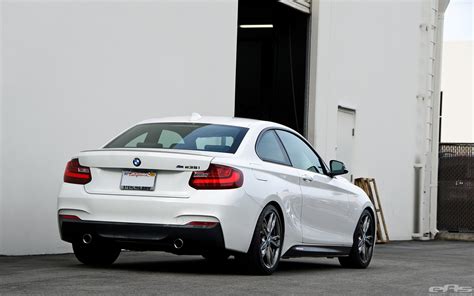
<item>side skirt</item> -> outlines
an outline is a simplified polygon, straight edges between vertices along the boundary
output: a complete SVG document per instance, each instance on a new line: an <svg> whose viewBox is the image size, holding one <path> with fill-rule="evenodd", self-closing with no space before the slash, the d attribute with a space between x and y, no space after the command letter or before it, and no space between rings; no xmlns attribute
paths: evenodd
<svg viewBox="0 0 474 296"><path fill-rule="evenodd" d="M301 245L297 245L290 248L282 257L283 258L310 257L336 257L349 256L351 249L351 247L333 246L319 246Z"/></svg>

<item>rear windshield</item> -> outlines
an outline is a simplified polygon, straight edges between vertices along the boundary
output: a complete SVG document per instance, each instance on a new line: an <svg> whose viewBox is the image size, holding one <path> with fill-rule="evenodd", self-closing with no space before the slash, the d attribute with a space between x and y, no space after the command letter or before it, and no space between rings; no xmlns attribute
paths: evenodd
<svg viewBox="0 0 474 296"><path fill-rule="evenodd" d="M154 123L150 124L144 124L135 126L125 132L106 145L105 148L149 148L172 149L218 152L229 153L234 153L238 148L248 129L240 127L223 125L188 123Z"/></svg>

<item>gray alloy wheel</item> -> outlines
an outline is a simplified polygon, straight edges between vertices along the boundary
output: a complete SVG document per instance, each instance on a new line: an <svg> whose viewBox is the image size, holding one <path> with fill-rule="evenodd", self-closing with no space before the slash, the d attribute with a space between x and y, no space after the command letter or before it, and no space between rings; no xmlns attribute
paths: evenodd
<svg viewBox="0 0 474 296"><path fill-rule="evenodd" d="M360 233L358 237L358 250L360 258L362 262L367 263L371 259L373 250L374 236L374 230L372 226L371 228L372 223L372 219L370 215L364 215L362 223L359 224L360 229Z"/></svg>
<svg viewBox="0 0 474 296"><path fill-rule="evenodd" d="M339 260L340 264L344 267L357 268L365 268L369 265L372 258L375 241L375 222L373 217L370 211L366 209L362 214L357 225L354 235L353 247L352 248L349 257L340 257Z"/></svg>
<svg viewBox="0 0 474 296"><path fill-rule="evenodd" d="M283 244L284 230L282 220L278 211L274 205L267 205L263 210L257 222L249 251L245 256L247 265L250 269L249 271L256 274L267 275L272 274L278 266L281 255L281 248Z"/></svg>
<svg viewBox="0 0 474 296"><path fill-rule="evenodd" d="M264 218L261 227L260 234L261 236L260 253L263 263L268 269L272 269L275 265L280 255L280 250L281 224L280 220L276 211L269 211Z"/></svg>

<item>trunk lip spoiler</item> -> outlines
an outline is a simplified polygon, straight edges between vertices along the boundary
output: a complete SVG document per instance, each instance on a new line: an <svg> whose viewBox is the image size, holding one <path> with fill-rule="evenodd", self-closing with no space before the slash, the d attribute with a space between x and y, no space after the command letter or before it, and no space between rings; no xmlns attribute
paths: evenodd
<svg viewBox="0 0 474 296"><path fill-rule="evenodd" d="M149 148L102 148L98 149L81 150L80 153L97 152L115 151L138 152L148 152L170 154L181 154L195 156L203 156L215 158L214 153L220 157L228 156L226 157L231 158L236 154L234 154L223 152L206 151L194 150L171 149L155 148L156 149Z"/></svg>
<svg viewBox="0 0 474 296"><path fill-rule="evenodd" d="M76 156L81 164L82 165L92 168L106 169L139 170L160 170L153 165L153 162L139 167L133 166L131 162L126 164L123 160L113 165L106 160L102 160L97 163L93 158L102 156L109 160L117 157L126 156L143 158L148 157L163 157L168 160L167 165L164 165L163 170L178 171L195 171L206 170L213 160L218 156L207 153L203 154L197 153L177 153L162 151L157 151L146 149L139 149L115 148L111 149L101 149L81 151ZM184 163L177 163L173 164L173 159L179 160ZM179 164L183 167L178 167Z"/></svg>

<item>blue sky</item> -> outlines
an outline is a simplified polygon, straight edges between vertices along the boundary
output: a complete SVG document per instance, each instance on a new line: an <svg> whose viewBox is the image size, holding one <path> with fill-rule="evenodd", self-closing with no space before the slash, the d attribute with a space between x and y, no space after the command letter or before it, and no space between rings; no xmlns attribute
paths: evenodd
<svg viewBox="0 0 474 296"><path fill-rule="evenodd" d="M445 14L444 31L444 41L460 41L473 40L473 27L474 25L473 20L474 0L451 0L449 4Z"/></svg>

